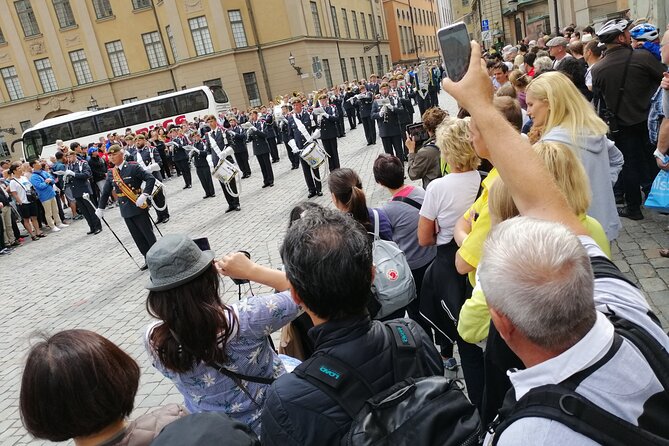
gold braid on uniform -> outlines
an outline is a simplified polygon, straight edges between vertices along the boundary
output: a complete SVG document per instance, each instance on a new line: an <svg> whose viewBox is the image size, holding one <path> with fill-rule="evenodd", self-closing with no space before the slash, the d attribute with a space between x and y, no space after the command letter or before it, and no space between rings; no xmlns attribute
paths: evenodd
<svg viewBox="0 0 669 446"><path fill-rule="evenodd" d="M137 200L138 196L133 189L124 182L117 167L112 169L113 179L121 191L122 195L129 199L134 205ZM145 209L149 206L147 201L140 209Z"/></svg>

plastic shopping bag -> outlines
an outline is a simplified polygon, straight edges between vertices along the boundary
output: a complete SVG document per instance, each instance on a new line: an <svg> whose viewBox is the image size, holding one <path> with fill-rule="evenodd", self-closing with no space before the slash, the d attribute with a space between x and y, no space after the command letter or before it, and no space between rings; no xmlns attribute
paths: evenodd
<svg viewBox="0 0 669 446"><path fill-rule="evenodd" d="M664 212L669 212L669 172L661 170L656 177L652 185L651 190L645 202L645 207L648 208L658 210Z"/></svg>

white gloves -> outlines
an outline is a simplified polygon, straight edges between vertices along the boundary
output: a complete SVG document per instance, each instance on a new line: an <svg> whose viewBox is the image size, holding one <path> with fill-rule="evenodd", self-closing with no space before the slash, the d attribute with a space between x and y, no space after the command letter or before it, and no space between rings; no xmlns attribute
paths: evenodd
<svg viewBox="0 0 669 446"><path fill-rule="evenodd" d="M148 197L148 195L143 193L137 199L135 205L140 208L142 207L146 204Z"/></svg>
<svg viewBox="0 0 669 446"><path fill-rule="evenodd" d="M320 129L316 129L311 136L310 140L315 140L320 138L321 136L321 131Z"/></svg>
<svg viewBox="0 0 669 446"><path fill-rule="evenodd" d="M157 172L161 170L161 168L159 164L154 162L149 165L148 168L150 172Z"/></svg>
<svg viewBox="0 0 669 446"><path fill-rule="evenodd" d="M386 113L386 108L384 107L383 106L379 112L379 116L384 117Z"/></svg>
<svg viewBox="0 0 669 446"><path fill-rule="evenodd" d="M104 217L104 210L100 208L96 208L95 213L95 214L99 219L103 219Z"/></svg>
<svg viewBox="0 0 669 446"><path fill-rule="evenodd" d="M75 174L72 170L68 169L65 172L64 176L75 176Z"/></svg>
<svg viewBox="0 0 669 446"><path fill-rule="evenodd" d="M194 153L198 155L200 154L200 150L196 148L193 148L192 151L192 153Z"/></svg>
<svg viewBox="0 0 669 446"><path fill-rule="evenodd" d="M290 139L292 140L288 141L288 144L292 151L292 153L296 154L300 153L300 151L297 146L294 139Z"/></svg>

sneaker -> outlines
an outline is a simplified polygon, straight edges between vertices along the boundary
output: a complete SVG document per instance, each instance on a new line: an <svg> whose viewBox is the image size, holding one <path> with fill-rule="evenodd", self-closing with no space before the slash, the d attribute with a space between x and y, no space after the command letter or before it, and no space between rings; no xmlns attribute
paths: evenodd
<svg viewBox="0 0 669 446"><path fill-rule="evenodd" d="M447 370L452 371L456 370L458 368L458 364L456 359L452 357L447 359L443 358L442 359L444 368Z"/></svg>
<svg viewBox="0 0 669 446"><path fill-rule="evenodd" d="M70 226L64 223L62 223L58 225L57 226L62 229L63 228Z"/></svg>
<svg viewBox="0 0 669 446"><path fill-rule="evenodd" d="M62 230L57 226L55 226L51 228L52 233L53 232L58 232Z"/></svg>

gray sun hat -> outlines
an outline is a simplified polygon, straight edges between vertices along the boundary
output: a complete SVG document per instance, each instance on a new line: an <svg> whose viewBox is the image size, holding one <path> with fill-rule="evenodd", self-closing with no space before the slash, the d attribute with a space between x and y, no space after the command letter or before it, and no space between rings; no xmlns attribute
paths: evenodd
<svg viewBox="0 0 669 446"><path fill-rule="evenodd" d="M215 255L213 250L202 251L190 238L183 234L167 234L156 242L147 253L146 260L150 276L145 288L151 291L161 291L171 289L188 282L202 274L211 264Z"/></svg>

